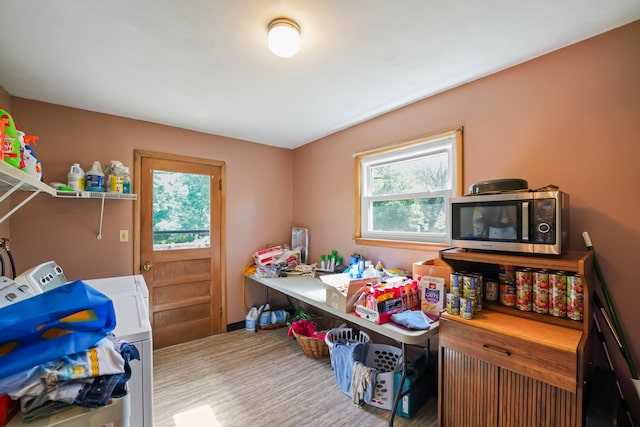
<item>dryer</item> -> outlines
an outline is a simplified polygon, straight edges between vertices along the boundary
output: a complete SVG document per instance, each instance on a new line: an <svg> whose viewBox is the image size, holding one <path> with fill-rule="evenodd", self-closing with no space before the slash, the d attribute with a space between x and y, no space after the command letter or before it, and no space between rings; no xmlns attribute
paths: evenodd
<svg viewBox="0 0 640 427"><path fill-rule="evenodd" d="M116 326L113 332L117 338L134 345L138 349L141 358L140 362L133 360L131 364L132 375L128 383L130 399L130 410L131 414L130 423L131 427L151 427L153 423L152 403L153 399L153 358L152 335L149 317L149 295L147 286L142 275L132 275L98 279L82 280L88 285L108 296L113 302L116 315Z"/></svg>

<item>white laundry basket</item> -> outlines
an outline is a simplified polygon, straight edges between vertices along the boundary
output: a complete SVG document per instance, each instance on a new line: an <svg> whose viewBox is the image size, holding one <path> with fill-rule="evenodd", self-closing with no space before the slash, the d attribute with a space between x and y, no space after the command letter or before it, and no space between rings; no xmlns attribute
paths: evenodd
<svg viewBox="0 0 640 427"><path fill-rule="evenodd" d="M376 378L376 385L370 405L388 410L392 409L394 397L394 380L395 373L401 369L403 361L401 349L394 346L382 344L370 344L367 355L366 366L374 368L378 370Z"/></svg>
<svg viewBox="0 0 640 427"><path fill-rule="evenodd" d="M329 352L332 368L334 365L332 349L334 343L347 344L355 344L361 342L365 342L370 343L370 336L364 332L350 328L335 328L327 331L325 338L325 342L329 348Z"/></svg>

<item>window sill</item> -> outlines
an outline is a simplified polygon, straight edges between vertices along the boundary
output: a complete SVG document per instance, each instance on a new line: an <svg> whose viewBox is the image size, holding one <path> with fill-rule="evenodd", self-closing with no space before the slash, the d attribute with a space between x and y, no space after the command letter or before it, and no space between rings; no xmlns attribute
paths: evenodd
<svg viewBox="0 0 640 427"><path fill-rule="evenodd" d="M391 248L396 249L420 250L429 251L439 251L450 247L450 245L432 243L405 241L391 240L373 239L369 239L356 236L353 238L357 245L368 246L374 246Z"/></svg>

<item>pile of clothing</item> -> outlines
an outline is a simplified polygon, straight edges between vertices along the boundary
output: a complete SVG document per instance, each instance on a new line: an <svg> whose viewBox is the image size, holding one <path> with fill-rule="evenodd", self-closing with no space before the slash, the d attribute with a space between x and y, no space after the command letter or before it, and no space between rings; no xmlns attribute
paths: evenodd
<svg viewBox="0 0 640 427"><path fill-rule="evenodd" d="M0 380L0 394L8 394L13 400L19 400L23 421L27 422L63 411L74 405L91 408L95 408L106 405L111 398L123 397L127 394L126 385L131 375L130 360L140 360L139 352L134 345L118 340L111 334L85 351L65 356L4 378Z"/></svg>
<svg viewBox="0 0 640 427"><path fill-rule="evenodd" d="M352 398L352 402L359 407L363 404L370 404L374 394L378 372L377 369L365 365L369 346L368 342L362 342L345 344L337 342L333 344L332 351L335 378L339 388L348 396Z"/></svg>
<svg viewBox="0 0 640 427"><path fill-rule="evenodd" d="M125 386L131 375L129 363L132 359L140 360L139 352L133 345L116 339L112 333L116 324L113 303L108 297L79 280L55 288L4 307L0 311L0 396L8 395L15 401L19 400L23 418L26 422L60 412L74 405L93 408L107 405L111 398L124 397L127 392Z"/></svg>

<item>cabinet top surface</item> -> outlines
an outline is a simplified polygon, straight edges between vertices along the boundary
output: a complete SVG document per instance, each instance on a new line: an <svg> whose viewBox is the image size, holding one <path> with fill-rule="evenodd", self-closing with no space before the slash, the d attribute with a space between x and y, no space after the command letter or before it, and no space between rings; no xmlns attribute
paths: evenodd
<svg viewBox="0 0 640 427"><path fill-rule="evenodd" d="M583 331L579 330L532 320L497 312L487 311L483 311L476 314L473 319L468 320L455 315L450 315L444 312L442 318L470 326L528 341L540 344L563 351L572 352L576 352L583 335Z"/></svg>
<svg viewBox="0 0 640 427"><path fill-rule="evenodd" d="M584 273L585 265L592 260L592 252L588 251L569 251L560 256L542 256L524 255L470 251L458 248L454 248L441 251L441 256L443 260L454 260L483 263L492 264L502 264L536 268L547 268L551 269Z"/></svg>

